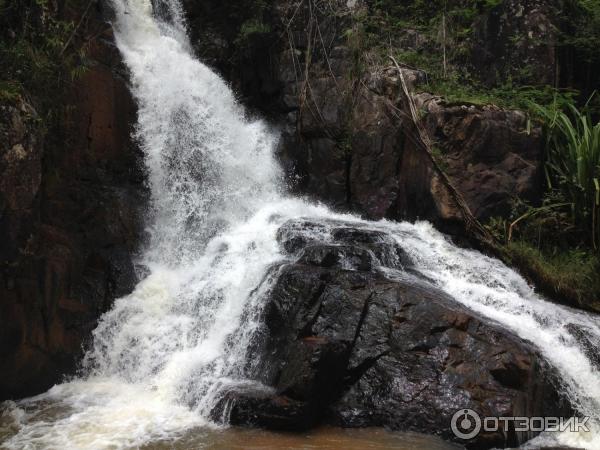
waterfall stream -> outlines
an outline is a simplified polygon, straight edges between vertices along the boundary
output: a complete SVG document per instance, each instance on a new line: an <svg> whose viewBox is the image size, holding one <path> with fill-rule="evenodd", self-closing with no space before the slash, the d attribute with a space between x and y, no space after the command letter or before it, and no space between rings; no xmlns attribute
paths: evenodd
<svg viewBox="0 0 600 450"><path fill-rule="evenodd" d="M193 55L177 0L162 3L155 14L148 0L114 0L116 41L131 75L132 91L140 109L136 134L144 153L152 198L147 221L150 240L139 261L149 272L131 295L116 300L112 309L101 318L83 362L83 375L32 398L3 404L3 415L14 431L2 445L8 448L127 448L179 437L191 429L219 427L210 419L211 408L227 388L246 383L246 353L254 333L260 323L261 301L273 281L265 277L269 267L286 259L276 240L277 229L289 219L308 218L312 221L343 220L357 227L383 231L394 237L413 258L417 269L458 301L535 345L562 378L564 392L582 415L590 416L594 428L588 433L538 437L537 441L600 449L600 369L590 356L600 348L600 318L545 301L516 273L498 261L471 250L459 249L427 223L368 222L349 215L334 214L324 207L285 195L281 171L274 155L277 137L264 122L248 119L228 85Z"/></svg>

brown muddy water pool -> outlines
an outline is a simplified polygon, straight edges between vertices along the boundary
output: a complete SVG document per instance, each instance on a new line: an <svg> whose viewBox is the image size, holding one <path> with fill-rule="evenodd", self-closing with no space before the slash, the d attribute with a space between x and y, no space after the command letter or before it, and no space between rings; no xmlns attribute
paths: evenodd
<svg viewBox="0 0 600 450"><path fill-rule="evenodd" d="M397 433L378 428L356 429L344 429L328 427L304 433L275 433L262 430L235 428L217 431L198 430L191 432L174 441L153 442L141 448L145 450L184 449L238 450L259 450L266 449L289 450L376 450L461 450L463 447L445 442L439 438L415 433Z"/></svg>

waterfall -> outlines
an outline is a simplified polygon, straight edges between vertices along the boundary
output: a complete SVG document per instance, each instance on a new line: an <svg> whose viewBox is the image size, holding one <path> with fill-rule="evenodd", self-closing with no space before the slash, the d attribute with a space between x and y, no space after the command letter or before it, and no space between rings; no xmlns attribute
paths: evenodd
<svg viewBox="0 0 600 450"><path fill-rule="evenodd" d="M131 75L132 92L140 109L136 135L144 152L151 198L147 222L150 239L139 261L149 272L131 295L116 300L112 309L101 318L83 362L83 376L52 388L42 395L4 405L4 415L10 417L16 431L3 445L9 448L120 448L140 446L150 442L174 438L191 429L217 426L209 415L220 394L232 386L247 384L247 350L260 323L262 300L273 282L267 275L270 267L285 260L276 240L277 229L289 219L342 220L358 227L384 231L394 237L415 260L416 268L462 304L498 323L520 337L533 343L562 376L564 392L583 415L591 416L595 424L600 423L600 373L589 353L600 349L600 321L596 317L543 301L514 270L474 251L457 248L427 223L368 222L349 215L334 214L324 207L286 196L282 186L282 174L273 153L278 138L263 121L248 119L228 85L193 55L177 0L171 0L154 8L147 0L114 0L116 41ZM558 435L559 443L600 449L599 433ZM572 332L574 326L588 337L584 343Z"/></svg>

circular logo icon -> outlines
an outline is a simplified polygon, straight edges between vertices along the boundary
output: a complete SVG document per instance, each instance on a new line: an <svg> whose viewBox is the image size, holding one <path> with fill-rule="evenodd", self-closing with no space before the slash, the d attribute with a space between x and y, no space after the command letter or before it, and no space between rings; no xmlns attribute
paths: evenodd
<svg viewBox="0 0 600 450"><path fill-rule="evenodd" d="M482 422L480 416L474 411L470 409L461 409L454 414L451 421L451 428L456 437L465 440L471 439L478 435L481 430Z"/></svg>

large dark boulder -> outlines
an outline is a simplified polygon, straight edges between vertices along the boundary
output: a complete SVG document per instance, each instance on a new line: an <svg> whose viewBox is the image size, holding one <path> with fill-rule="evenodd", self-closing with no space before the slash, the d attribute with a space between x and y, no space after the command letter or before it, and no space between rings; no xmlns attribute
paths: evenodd
<svg viewBox="0 0 600 450"><path fill-rule="evenodd" d="M393 429L438 434L447 439L454 439L450 427L452 415L461 408L471 408L483 416L531 416L556 414L564 407L554 389L552 373L530 345L511 335L495 324L473 313L431 285L411 268L407 256L403 254L403 264L389 264L387 271L381 270L400 247L383 233L334 224L319 244L314 241L303 248L294 247L295 261L282 266L268 299L265 313L266 339L260 346L263 361L257 377L273 390L234 392L227 394L231 423L256 425L276 429L302 429L322 423L351 427L384 426ZM515 446L530 437L508 432L507 436L500 433L483 433L467 443L469 448L485 448ZM282 247L287 249L290 241L303 235L314 237L319 225L290 221L279 232ZM394 270L393 278L388 277L390 267Z"/></svg>

